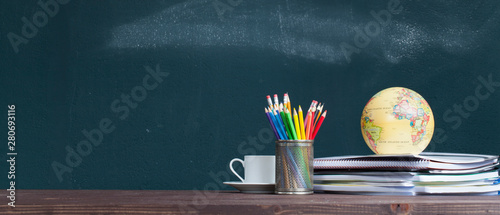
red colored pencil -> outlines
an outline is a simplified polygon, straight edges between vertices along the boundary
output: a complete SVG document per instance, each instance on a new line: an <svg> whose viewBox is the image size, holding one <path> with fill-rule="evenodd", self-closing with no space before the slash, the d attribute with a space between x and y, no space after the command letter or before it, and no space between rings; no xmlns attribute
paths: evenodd
<svg viewBox="0 0 500 215"><path fill-rule="evenodd" d="M324 106L320 104L322 103L319 103L316 114L314 124L316 126L320 117L322 113L323 107Z"/></svg>
<svg viewBox="0 0 500 215"><path fill-rule="evenodd" d="M310 125L307 129L309 130L309 134L308 139L311 140L313 139L312 136L314 129L315 126L314 121L315 112L317 111L316 108L316 106L313 106L311 109L311 115L309 120L311 121L310 124Z"/></svg>
<svg viewBox="0 0 500 215"><path fill-rule="evenodd" d="M317 133L323 122L326 117L327 112L325 109L325 111L321 116L318 122L312 135L312 139L314 139Z"/></svg>

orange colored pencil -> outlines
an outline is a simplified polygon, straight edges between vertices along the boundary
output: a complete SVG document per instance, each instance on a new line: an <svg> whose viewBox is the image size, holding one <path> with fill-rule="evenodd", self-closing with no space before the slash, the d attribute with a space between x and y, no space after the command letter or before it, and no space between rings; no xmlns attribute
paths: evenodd
<svg viewBox="0 0 500 215"><path fill-rule="evenodd" d="M316 102L317 101L313 100L308 110L308 114L306 116L304 121L305 123L305 128L307 131L308 125L309 113L312 109L312 108ZM307 139L308 139L307 135L306 138Z"/></svg>
<svg viewBox="0 0 500 215"><path fill-rule="evenodd" d="M312 135L312 139L314 139L316 135L324 120L326 118L327 110L325 110L325 111L321 116L316 126L315 127L314 131Z"/></svg>
<svg viewBox="0 0 500 215"><path fill-rule="evenodd" d="M286 109L288 109L288 110L291 114L291 106L289 97L288 93L285 93L283 99L283 104Z"/></svg>
<svg viewBox="0 0 500 215"><path fill-rule="evenodd" d="M320 103L319 103L318 107L317 111L318 110L316 115L318 115L314 118L316 118L314 124L316 126L320 117L322 113L322 111L324 104L323 105Z"/></svg>
<svg viewBox="0 0 500 215"><path fill-rule="evenodd" d="M287 96L288 104L287 103L288 107L287 105L289 112L290 110L290 114L292 109L291 106L291 102L290 97L287 92Z"/></svg>

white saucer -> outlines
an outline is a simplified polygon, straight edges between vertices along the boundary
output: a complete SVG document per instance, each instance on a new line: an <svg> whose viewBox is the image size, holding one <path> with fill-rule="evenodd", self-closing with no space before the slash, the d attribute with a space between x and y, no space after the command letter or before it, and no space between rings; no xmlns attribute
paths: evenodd
<svg viewBox="0 0 500 215"><path fill-rule="evenodd" d="M275 187L275 183L254 183L234 182L224 182L223 184L229 185L239 190L243 193L274 193Z"/></svg>

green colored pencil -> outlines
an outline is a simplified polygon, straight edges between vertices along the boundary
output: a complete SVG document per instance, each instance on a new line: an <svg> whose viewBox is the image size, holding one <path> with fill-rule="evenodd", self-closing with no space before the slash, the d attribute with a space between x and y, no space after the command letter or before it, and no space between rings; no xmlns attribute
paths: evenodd
<svg viewBox="0 0 500 215"><path fill-rule="evenodd" d="M290 130L290 126L288 125L288 121L283 110L283 103L280 103L280 114L282 118L282 120L287 131L288 135L288 139L289 139L293 140L293 136Z"/></svg>
<svg viewBox="0 0 500 215"><path fill-rule="evenodd" d="M291 114L288 109L285 109L285 114L287 118L288 123L290 127L292 138L293 136L293 140L298 140L295 127L294 126L291 116Z"/></svg>

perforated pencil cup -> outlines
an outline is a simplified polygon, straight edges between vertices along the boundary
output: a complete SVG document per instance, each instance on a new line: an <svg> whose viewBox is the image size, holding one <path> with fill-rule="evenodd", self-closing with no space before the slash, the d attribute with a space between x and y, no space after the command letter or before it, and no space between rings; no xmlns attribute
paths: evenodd
<svg viewBox="0 0 500 215"><path fill-rule="evenodd" d="M276 155L275 190L275 194L313 194L313 161L314 157L313 148L313 144L314 140L278 140L276 143Z"/></svg>

